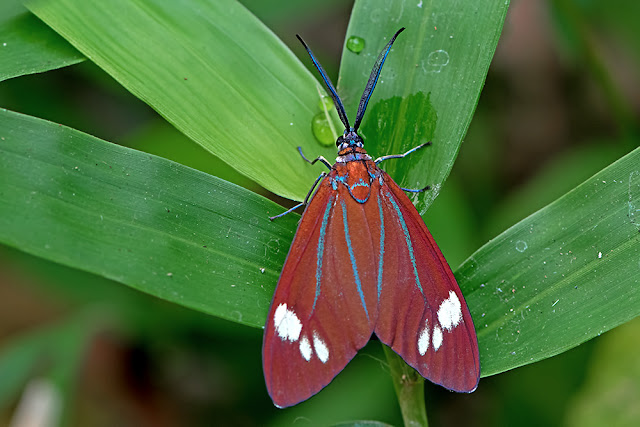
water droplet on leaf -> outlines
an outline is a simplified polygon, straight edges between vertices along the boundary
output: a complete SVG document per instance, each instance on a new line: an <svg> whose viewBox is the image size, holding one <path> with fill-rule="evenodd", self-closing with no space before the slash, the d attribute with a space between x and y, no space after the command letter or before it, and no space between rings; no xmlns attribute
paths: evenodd
<svg viewBox="0 0 640 427"><path fill-rule="evenodd" d="M333 101L329 96L322 96L318 102L318 106L321 111L327 110L328 111L335 108Z"/></svg>
<svg viewBox="0 0 640 427"><path fill-rule="evenodd" d="M312 120L312 131L315 137L320 144L324 146L331 146L335 143L331 128L327 120L327 118L324 112L322 112L315 115Z"/></svg>
<svg viewBox="0 0 640 427"><path fill-rule="evenodd" d="M364 49L365 45L365 41L363 38L355 36L350 36L346 43L346 46L348 50L357 54L358 54Z"/></svg>

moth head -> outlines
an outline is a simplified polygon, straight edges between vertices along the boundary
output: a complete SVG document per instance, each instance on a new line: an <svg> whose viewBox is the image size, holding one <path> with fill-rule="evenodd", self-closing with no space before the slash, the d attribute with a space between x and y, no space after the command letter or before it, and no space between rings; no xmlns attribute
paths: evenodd
<svg viewBox="0 0 640 427"><path fill-rule="evenodd" d="M347 148L354 147L358 147L362 148L364 145L362 139L353 128L345 129L344 134L339 137L336 141L336 145L340 151Z"/></svg>

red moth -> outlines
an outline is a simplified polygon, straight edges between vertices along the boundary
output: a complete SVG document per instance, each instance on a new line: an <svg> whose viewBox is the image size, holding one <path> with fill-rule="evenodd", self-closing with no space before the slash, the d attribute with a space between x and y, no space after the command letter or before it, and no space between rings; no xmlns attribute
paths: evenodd
<svg viewBox="0 0 640 427"><path fill-rule="evenodd" d="M392 38L380 54L374 66L361 99L353 128L349 123L337 92L311 51L299 36L332 97L345 128L344 134L337 139L338 156L333 167L322 156L310 162L300 153L304 159L312 164L319 161L331 169L319 176L304 203L306 207L277 285L265 326L263 346L263 366L268 392L277 407L287 407L308 399L328 384L369 340L373 333L427 379L457 392L471 392L477 387L480 373L477 339L472 319L462 294L446 261L412 203L398 185L377 165L384 160L403 157L428 144L423 144L403 154L386 156L373 160L366 152L357 131L387 55L402 28ZM316 185L318 189L307 203Z"/></svg>

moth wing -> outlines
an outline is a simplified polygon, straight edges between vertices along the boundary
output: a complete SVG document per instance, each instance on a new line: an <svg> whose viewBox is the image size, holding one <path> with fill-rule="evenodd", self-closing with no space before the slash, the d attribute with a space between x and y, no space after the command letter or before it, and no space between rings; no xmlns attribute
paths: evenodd
<svg viewBox="0 0 640 427"><path fill-rule="evenodd" d="M331 175L324 179L304 212L277 285L266 322L263 343L263 368L268 391L276 406L283 407L294 405L317 393L333 379L368 341L372 335L377 308L377 302L363 273L374 264L370 247L366 251L363 242L353 236L349 224L366 221L364 208L354 201L342 184L338 190L332 188ZM352 259L361 249L366 252L354 261L357 267L353 268Z"/></svg>
<svg viewBox="0 0 640 427"><path fill-rule="evenodd" d="M476 334L471 315L453 274L445 259L414 206L405 194L386 173L382 172L384 181L380 188L380 207L383 218L384 242L384 255L380 270L382 277L379 311L375 332L381 341L389 346L424 377L437 384L458 392L470 392L476 389L480 374L479 354Z"/></svg>

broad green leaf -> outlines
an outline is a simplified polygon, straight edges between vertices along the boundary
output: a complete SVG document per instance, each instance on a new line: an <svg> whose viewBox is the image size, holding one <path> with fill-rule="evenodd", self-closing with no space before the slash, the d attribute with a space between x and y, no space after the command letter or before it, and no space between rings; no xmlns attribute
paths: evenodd
<svg viewBox="0 0 640 427"><path fill-rule="evenodd" d="M257 337L255 328L248 328L241 324L231 322L176 304L164 303L148 293L144 293L91 273L40 258L4 245L0 245L0 262L6 266L10 266L10 274L24 279L25 283L33 284L29 291L38 294L55 295L57 299L66 302L66 306L71 310L82 311L83 307L98 307L100 316L108 320L117 320L117 324L107 325L113 330L115 326L119 334L126 336L135 336L147 342L164 342L183 335L186 331L193 332L198 330L221 337L237 340L251 339Z"/></svg>
<svg viewBox="0 0 640 427"><path fill-rule="evenodd" d="M1 183L0 238L4 243L53 261L99 274L170 301L250 326L262 326L277 277L295 229L296 216L269 222L267 216L281 210L276 205L248 191L163 159L110 144L64 127L7 111L0 113L0 179ZM637 289L640 213L640 151L634 151L547 207L519 223L480 249L456 272L477 326L484 376L555 355L640 314Z"/></svg>
<svg viewBox="0 0 640 427"><path fill-rule="evenodd" d="M640 234L640 148L617 161L559 199L515 225L477 251L459 268L456 274L473 316L478 335L483 376L491 375L558 354L640 315L639 268Z"/></svg>
<svg viewBox="0 0 640 427"><path fill-rule="evenodd" d="M267 217L283 211L278 205L251 192L211 176L158 157L108 143L66 127L4 110L0 112L0 183L0 242L43 258L110 278L161 298L213 315L257 327L263 325L275 284L292 238L298 216L293 214L272 222Z"/></svg>
<svg viewBox="0 0 640 427"><path fill-rule="evenodd" d="M469 125L500 35L509 2L492 0L468 1L413 1L360 0L355 3L346 38L359 37L364 41L364 49L359 54L344 48L341 65L338 90L343 98L349 117L353 121L359 100L375 59L389 39L400 27L407 27L399 36L388 56L362 125L367 150L374 156L401 153L426 141L433 141L433 146L414 154L410 158L385 162L384 167L398 183L405 187L418 188L431 184L432 190L412 199L422 214L438 194L442 183L449 174L460 145Z"/></svg>
<svg viewBox="0 0 640 427"><path fill-rule="evenodd" d="M107 2L91 0L29 1L29 9L131 92L151 106L182 132L227 163L269 190L289 198L302 199L320 170L303 163L295 147L302 146L308 154L334 156L335 149L324 148L316 143L311 131L311 120L316 111L319 98L318 83L286 46L267 28L238 2L231 0L206 1L202 0L115 0Z"/></svg>
<svg viewBox="0 0 640 427"><path fill-rule="evenodd" d="M75 64L84 60L83 56L67 42L35 17L22 5L22 1L12 0L3 0L0 4L0 82L7 79L23 75L43 72Z"/></svg>
<svg viewBox="0 0 640 427"><path fill-rule="evenodd" d="M226 0L207 5L195 0L170 2L146 1L97 3L75 0L35 2L29 5L35 13L133 93L156 109L180 130L244 174L274 192L293 198L302 198L318 169L302 165L294 147L300 145L311 155L334 156L333 148L324 148L316 143L309 129L313 116L319 113L317 85L294 57L277 39L240 5ZM402 23L414 29L404 37L405 45L396 65L387 70L378 90L383 94L370 106L370 123L382 124L376 129L363 129L365 135L374 135L388 153L411 147L434 137L449 141L414 157L410 174L403 162L390 163L389 169L400 182L414 187L429 183L434 190L414 199L422 211L437 196L441 183L448 173L478 98L503 22L507 4L485 1L490 7L479 5L466 9L438 5L395 2L390 7L380 2L360 2L355 6L350 34L362 27L368 47L361 56L346 51L341 71L341 92L350 106L358 96L387 31L391 33ZM432 17L448 29L431 35L437 45L432 51L424 42ZM450 52L457 58L466 58L448 65ZM447 79L433 79L434 74L447 75ZM426 167L419 166L421 157L427 159ZM396 20L384 20L388 11ZM474 33L479 21L482 31Z"/></svg>

